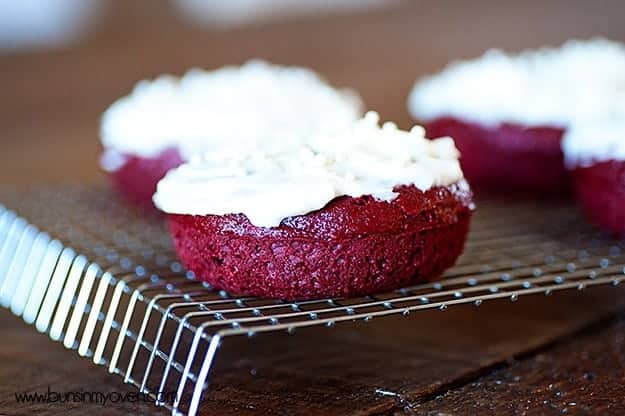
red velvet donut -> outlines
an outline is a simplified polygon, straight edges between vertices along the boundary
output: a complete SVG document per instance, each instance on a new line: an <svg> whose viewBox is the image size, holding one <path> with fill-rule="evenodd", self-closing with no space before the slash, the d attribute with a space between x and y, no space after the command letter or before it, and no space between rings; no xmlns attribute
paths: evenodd
<svg viewBox="0 0 625 416"><path fill-rule="evenodd" d="M535 126L529 127L509 123L505 123L492 127L452 117L440 117L425 123L428 137L452 136L462 156L460 162L466 178L476 191L509 192L525 193L538 196L554 194L567 194L570 186L568 174L564 166L561 142L564 130L560 128L547 126Z"/></svg>
<svg viewBox="0 0 625 416"><path fill-rule="evenodd" d="M449 187L439 187L423 192L412 186L399 186L394 190L400 194L390 202L377 200L370 196L336 198L321 209L304 215L285 218L278 227L266 228L253 225L244 214L195 216L191 215L168 215L169 226L177 252L184 265L200 279L231 293L283 299L304 299L361 295L384 291L434 279L454 263L463 250L472 211L471 193L466 186L453 185Z"/></svg>
<svg viewBox="0 0 625 416"><path fill-rule="evenodd" d="M156 210L152 201L152 196L156 191L157 183L164 177L167 172L183 163L183 160L179 152L176 148L170 148L165 150L153 157L145 157L133 155L123 155L124 161L123 165L118 169L110 173L111 180L115 188L127 201L147 209Z"/></svg>
<svg viewBox="0 0 625 416"><path fill-rule="evenodd" d="M625 161L612 161L597 162L588 167L578 167L573 170L573 174L577 196L584 212L591 222L609 232L625 236Z"/></svg>
<svg viewBox="0 0 625 416"><path fill-rule="evenodd" d="M362 117L363 106L358 94L349 89L336 88L314 71L303 67L276 65L256 58L239 65L229 65L209 70L194 68L179 76L167 74L139 81L128 94L114 101L101 116L100 139L104 149L101 159L101 167L111 173L113 184L128 201L149 208L153 208L152 199L157 184L170 170L191 159L225 146L236 152L239 147L261 146L267 137L280 135L287 142L295 143L320 133L346 128Z"/></svg>

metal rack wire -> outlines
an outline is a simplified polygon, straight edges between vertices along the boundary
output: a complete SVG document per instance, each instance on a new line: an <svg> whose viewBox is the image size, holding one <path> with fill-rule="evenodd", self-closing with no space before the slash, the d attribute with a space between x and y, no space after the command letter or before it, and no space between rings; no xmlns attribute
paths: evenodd
<svg viewBox="0 0 625 416"><path fill-rule="evenodd" d="M441 310L460 304L479 305L489 300L505 298L515 302L520 296L551 293L562 290L579 290L598 285L619 285L625 278L625 243L599 234L583 222L576 210L566 203L509 203L493 201L480 203L465 253L440 282L404 288L393 292L358 298L286 302L246 297L233 297L198 281L177 262L161 218L147 216L119 204L106 188L75 185L18 192L2 190L0 199L6 206L0 205L0 304L57 341L120 376L176 415L197 413L213 361L221 343L226 338L278 331L293 332L300 328L336 324L437 308Z"/></svg>

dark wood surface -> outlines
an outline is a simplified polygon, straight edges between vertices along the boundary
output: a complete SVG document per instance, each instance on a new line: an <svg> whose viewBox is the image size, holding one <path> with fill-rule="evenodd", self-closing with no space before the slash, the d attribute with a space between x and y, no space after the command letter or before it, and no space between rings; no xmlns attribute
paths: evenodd
<svg viewBox="0 0 625 416"><path fill-rule="evenodd" d="M593 2L570 0L507 2L482 0L473 2L437 1L408 2L377 12L254 25L230 31L202 31L175 20L164 3L148 1L115 2L97 31L85 43L61 50L0 56L0 183L11 186L66 180L101 180L96 164L98 119L102 110L140 78L164 72L179 73L191 66L215 67L257 56L280 62L314 67L335 84L359 90L368 106L405 127L412 123L404 107L407 94L415 78L436 70L451 59L475 56L494 45L512 50L560 42L568 38L602 35L625 41L625 7L620 0ZM307 331L277 339L264 337L232 345L225 345L203 407L204 414L394 415L407 414L622 414L625 395L624 304L621 290L608 289L576 294L521 299L518 303L494 302L480 308L464 307L357 325ZM55 390L134 391L129 386L42 335L5 311L0 311L3 342L0 348L0 414L81 414L108 415L155 412L149 405L16 405L15 392Z"/></svg>
<svg viewBox="0 0 625 416"><path fill-rule="evenodd" d="M542 414L625 415L625 385L624 381L625 369L625 321L622 314L618 319L608 320L558 342L550 348L539 351L528 358L513 362L485 376L435 395L425 402L406 402L402 408L389 414L402 415L423 414Z"/></svg>
<svg viewBox="0 0 625 416"><path fill-rule="evenodd" d="M473 382L489 381L491 370L511 366L512 379L515 375L514 360L534 362L537 351L550 351L549 345L556 340L568 336L572 343L579 335L575 332L622 309L622 291L607 290L590 291L583 299L575 294L561 294L554 297L525 298L514 304L508 301L485 304L478 308L449 308L446 312L435 311L420 313L408 318L392 318L349 326L303 331L292 337L257 339L239 344L225 345L203 408L207 414L234 415L241 414L332 415L372 415L402 412L468 415L476 414L473 401L480 395L479 389L474 389L472 398L465 401L456 395L456 405L438 402L438 396L455 392L457 388L470 388ZM553 369L543 376L574 399L576 383L566 384L569 376L566 371L577 359L576 355L563 353L561 359L553 363L562 366L562 370ZM508 389L500 388L501 400L494 394L484 398L486 404L492 404L495 414L508 414L510 407L507 402L516 392L516 399L531 398L532 394L520 395L511 382ZM587 358L588 371L605 371L613 360L625 358L616 351L615 355L599 361L596 367L592 365L593 358ZM527 376L522 387L531 391L541 379ZM611 338L596 342L619 343L613 332L607 332ZM611 398L613 405L619 404L622 396ZM614 382L612 373L607 375L606 381Z"/></svg>

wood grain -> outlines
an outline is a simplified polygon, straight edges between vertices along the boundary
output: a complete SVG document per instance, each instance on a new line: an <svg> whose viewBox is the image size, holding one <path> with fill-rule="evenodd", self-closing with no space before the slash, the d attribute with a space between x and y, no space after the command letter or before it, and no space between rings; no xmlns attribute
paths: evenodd
<svg viewBox="0 0 625 416"><path fill-rule="evenodd" d="M622 292L608 289L588 292L588 296L580 297L575 293L544 297L521 298L517 304L508 301L487 303L478 308L468 307L450 308L444 312L436 311L420 312L408 318L398 317L331 329L321 328L278 339L273 336L224 346L203 407L206 414L368 415L400 410L408 403L426 403L451 388L478 379L492 369L547 345L562 336L573 333L595 321L623 309Z"/></svg>
<svg viewBox="0 0 625 416"><path fill-rule="evenodd" d="M625 394L625 339L623 334L625 329L625 315L621 314L618 319L609 320L559 342L550 348L542 350L528 358L512 362L507 366L472 382L440 393L425 402L404 401L400 409L385 413L389 415L404 416L419 414L472 415L478 414L553 415L569 414L582 415L625 415L625 405L623 401Z"/></svg>

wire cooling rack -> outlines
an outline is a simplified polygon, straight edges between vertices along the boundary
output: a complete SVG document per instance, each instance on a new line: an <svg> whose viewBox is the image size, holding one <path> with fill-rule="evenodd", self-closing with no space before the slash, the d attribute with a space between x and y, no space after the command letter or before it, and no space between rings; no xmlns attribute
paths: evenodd
<svg viewBox="0 0 625 416"><path fill-rule="evenodd" d="M518 203L490 201L479 202L466 251L454 267L445 273L445 279L435 283L403 288L393 292L358 298L286 302L246 297L233 297L196 280L177 261L161 218L148 216L122 206L107 188L76 185L17 192L4 190L0 194L0 248L0 303L40 331L119 376L175 415L197 413L214 359L221 343L225 338L241 336L252 337L261 332L284 331L292 333L299 328L324 325L329 327L345 321L369 320L387 315L408 314L427 309L443 309L462 304L479 305L486 301L503 298L515 301L521 296L536 294L548 295L559 290L579 290L598 285L618 285L625 277L625 243L600 234L585 224L571 203Z"/></svg>

